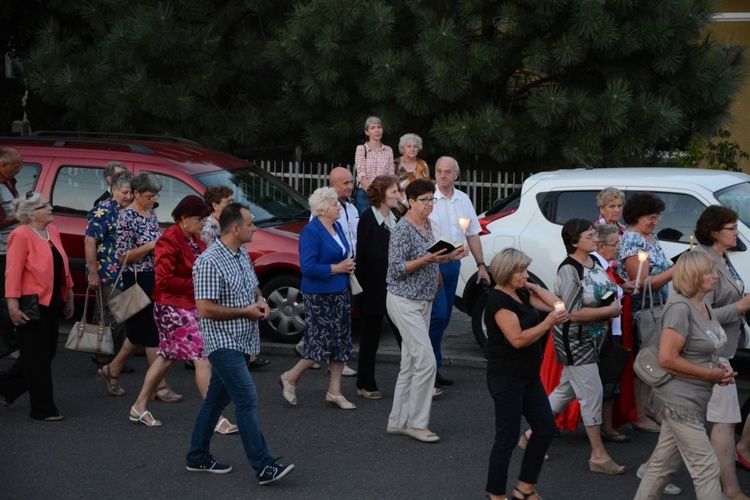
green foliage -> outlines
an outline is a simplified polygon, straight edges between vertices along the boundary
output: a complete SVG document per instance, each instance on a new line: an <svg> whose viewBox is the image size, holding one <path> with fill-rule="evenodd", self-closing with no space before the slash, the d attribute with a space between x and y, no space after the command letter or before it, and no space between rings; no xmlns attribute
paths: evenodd
<svg viewBox="0 0 750 500"><path fill-rule="evenodd" d="M683 152L675 152L674 155L679 165L683 167L697 167L704 164L711 169L741 172L740 160L750 160L750 155L741 149L738 143L730 140L731 132L722 129L714 136L709 137L699 134L694 135Z"/></svg>
<svg viewBox="0 0 750 500"><path fill-rule="evenodd" d="M162 132L187 136L217 147L303 144L305 152L319 153L335 161L352 162L354 145L364 139L362 129L366 116L379 115L385 123L385 142L395 147L401 134L414 131L424 138L427 159L448 153L465 162L537 169L580 165L619 166L678 141L690 132L707 133L721 125L742 78L743 48L719 44L705 31L714 8L711 0L330 0L160 1L148 0L90 0L83 2L51 0L48 7L56 14L39 28L36 44L28 57L30 87L48 103L65 108L62 120L68 128Z"/></svg>

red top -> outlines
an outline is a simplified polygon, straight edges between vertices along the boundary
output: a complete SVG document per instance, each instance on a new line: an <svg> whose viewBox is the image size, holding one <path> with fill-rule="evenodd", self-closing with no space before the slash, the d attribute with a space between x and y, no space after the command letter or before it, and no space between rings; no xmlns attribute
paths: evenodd
<svg viewBox="0 0 750 500"><path fill-rule="evenodd" d="M162 304L189 310L195 307L192 271L196 258L194 251L183 233L178 223L163 232L162 236L158 239L154 250L155 262L155 287L152 295L153 301ZM191 240L197 245L201 254L206 248L205 244L198 235L194 235Z"/></svg>

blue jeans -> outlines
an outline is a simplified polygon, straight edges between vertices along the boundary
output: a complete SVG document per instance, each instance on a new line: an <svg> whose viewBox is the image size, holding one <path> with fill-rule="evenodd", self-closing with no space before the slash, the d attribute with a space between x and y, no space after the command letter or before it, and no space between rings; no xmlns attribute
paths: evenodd
<svg viewBox="0 0 750 500"><path fill-rule="evenodd" d="M220 415L230 402L234 402L239 433L250 465L258 472L266 466L273 464L274 460L268 452L265 440L260 430L257 415L257 392L247 366L248 356L240 351L225 348L221 348L209 354L208 358L213 367L212 375L207 393L198 415L191 438L191 446L186 458L188 466L195 466L201 463L204 458L210 454L210 442Z"/></svg>
<svg viewBox="0 0 750 500"><path fill-rule="evenodd" d="M435 355L438 368L442 365L441 345L444 332L449 323L452 311L460 270L460 261L457 261L440 265L440 272L442 276L442 285L438 292L437 297L433 303L431 314L429 332L429 336Z"/></svg>
<svg viewBox="0 0 750 500"><path fill-rule="evenodd" d="M518 477L519 481L536 484L544 462L544 456L555 434L556 426L547 396L540 378L526 379L488 373L487 378L487 385L495 405L495 438L490 456L486 491L497 496L506 493L508 470L511 457L519 438L522 415L531 426L532 433L523 456L520 472Z"/></svg>
<svg viewBox="0 0 750 500"><path fill-rule="evenodd" d="M359 187L356 191L354 195L354 204L360 216L365 212L369 206L369 202L367 198L366 190L361 187Z"/></svg>

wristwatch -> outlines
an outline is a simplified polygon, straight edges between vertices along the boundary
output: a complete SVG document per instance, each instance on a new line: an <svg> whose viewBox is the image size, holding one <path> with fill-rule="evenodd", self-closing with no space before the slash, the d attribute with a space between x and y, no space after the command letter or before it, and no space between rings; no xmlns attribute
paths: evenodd
<svg viewBox="0 0 750 500"><path fill-rule="evenodd" d="M486 268L486 266L485 262L478 262L477 264L477 268L482 267L480 266L485 266Z"/></svg>

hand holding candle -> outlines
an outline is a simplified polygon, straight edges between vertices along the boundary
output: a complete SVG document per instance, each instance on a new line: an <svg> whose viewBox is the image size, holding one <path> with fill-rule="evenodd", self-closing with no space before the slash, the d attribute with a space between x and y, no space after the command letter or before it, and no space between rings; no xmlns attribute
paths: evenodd
<svg viewBox="0 0 750 500"><path fill-rule="evenodd" d="M556 301L554 304L555 313L556 312L560 312L565 311L565 306L563 302L561 301Z"/></svg>
<svg viewBox="0 0 750 500"><path fill-rule="evenodd" d="M468 218L458 218L459 226L461 227L464 238L465 238L466 231L470 223L470 219Z"/></svg>
<svg viewBox="0 0 750 500"><path fill-rule="evenodd" d="M648 261L649 253L645 251L639 251L638 254L639 264L635 283L634 292L632 293L637 294L638 292L639 286L641 279L644 263Z"/></svg>

